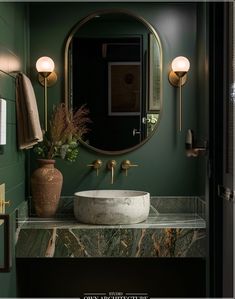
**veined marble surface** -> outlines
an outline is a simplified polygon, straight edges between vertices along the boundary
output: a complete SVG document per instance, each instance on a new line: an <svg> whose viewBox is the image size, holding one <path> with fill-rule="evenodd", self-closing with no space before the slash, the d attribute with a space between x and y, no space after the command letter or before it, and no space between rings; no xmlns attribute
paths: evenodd
<svg viewBox="0 0 235 299"><path fill-rule="evenodd" d="M81 229L86 230L91 229L95 230L106 229L141 229L168 228L183 228L188 229L197 228L206 229L205 220L196 214L161 214L153 216L151 213L146 221L137 224L113 225L94 225L78 223L76 219L72 218L71 219L57 218L30 218L22 223L21 227L21 229L50 229L55 228L64 229L68 228L75 229Z"/></svg>
<svg viewBox="0 0 235 299"><path fill-rule="evenodd" d="M66 257L70 258L81 257L205 257L206 226L205 220L195 213L159 213L155 206L151 206L150 214L147 220L141 223L128 225L90 225L78 223L75 219L67 219L63 218L51 219L30 218L25 222L21 223L17 237L16 252L16 257Z"/></svg>
<svg viewBox="0 0 235 299"><path fill-rule="evenodd" d="M92 229L54 228L52 229L23 229L20 233L16 248L16 257L66 257L70 258L81 257L205 257L205 229L185 229L177 228L149 229Z"/></svg>

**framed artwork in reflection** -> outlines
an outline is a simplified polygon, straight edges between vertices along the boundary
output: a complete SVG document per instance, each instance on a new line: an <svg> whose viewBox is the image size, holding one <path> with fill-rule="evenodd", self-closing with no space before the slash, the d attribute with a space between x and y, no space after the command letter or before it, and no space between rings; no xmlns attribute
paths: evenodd
<svg viewBox="0 0 235 299"><path fill-rule="evenodd" d="M109 62L108 65L108 113L110 116L115 115L140 115L141 91L141 62Z"/></svg>

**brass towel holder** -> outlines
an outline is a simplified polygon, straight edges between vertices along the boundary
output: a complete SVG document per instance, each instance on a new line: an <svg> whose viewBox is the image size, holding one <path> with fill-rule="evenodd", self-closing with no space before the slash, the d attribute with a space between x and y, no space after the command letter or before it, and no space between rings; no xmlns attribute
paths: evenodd
<svg viewBox="0 0 235 299"><path fill-rule="evenodd" d="M4 235L4 263L2 267L0 267L0 272L10 272L11 266L11 259L12 261L11 254L11 247L10 228L10 216L6 214L5 213L5 205L10 204L10 201L5 201L5 184L1 184L0 187L0 225L2 225L3 223L4 229L3 227Z"/></svg>

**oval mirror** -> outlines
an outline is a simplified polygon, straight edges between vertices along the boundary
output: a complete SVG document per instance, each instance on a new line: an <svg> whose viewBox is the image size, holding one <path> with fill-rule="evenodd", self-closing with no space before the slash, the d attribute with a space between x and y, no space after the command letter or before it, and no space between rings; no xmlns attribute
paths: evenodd
<svg viewBox="0 0 235 299"><path fill-rule="evenodd" d="M92 149L105 154L121 154L132 150L140 146L152 136L158 126L162 105L162 50L159 38L153 27L142 18L124 11L104 11L93 13L74 26L67 40L65 51L65 93L66 103L73 108L78 108L85 103L90 112L91 123L90 130L83 144Z"/></svg>

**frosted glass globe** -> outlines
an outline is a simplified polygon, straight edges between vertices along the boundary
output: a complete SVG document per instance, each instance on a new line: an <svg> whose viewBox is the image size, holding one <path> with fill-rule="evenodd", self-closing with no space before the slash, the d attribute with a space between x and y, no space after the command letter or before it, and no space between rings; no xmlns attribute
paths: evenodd
<svg viewBox="0 0 235 299"><path fill-rule="evenodd" d="M175 72L188 72L188 71L190 67L190 63L188 59L186 57L182 56L179 56L175 58L172 62L172 70Z"/></svg>
<svg viewBox="0 0 235 299"><path fill-rule="evenodd" d="M36 63L36 68L38 72L53 72L54 68L54 64L53 60L50 57L44 56L40 58L39 58Z"/></svg>

